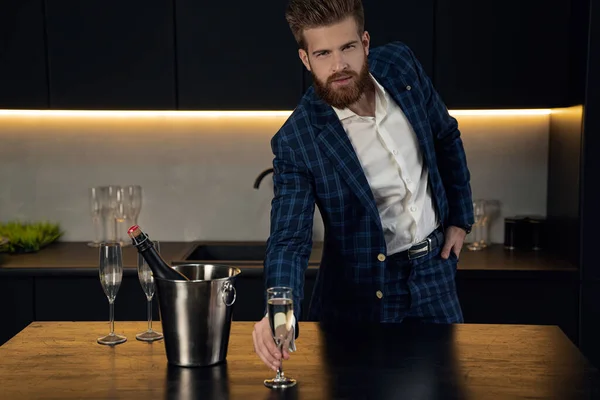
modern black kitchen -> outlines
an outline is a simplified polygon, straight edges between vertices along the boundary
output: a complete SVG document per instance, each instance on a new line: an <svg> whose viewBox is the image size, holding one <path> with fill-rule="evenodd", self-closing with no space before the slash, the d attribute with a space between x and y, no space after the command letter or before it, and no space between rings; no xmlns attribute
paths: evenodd
<svg viewBox="0 0 600 400"><path fill-rule="evenodd" d="M274 192L272 139L313 84L312 76L299 59L297 45L284 16L287 2L159 0L99 1L24 0L4 2L0 10L0 399L141 398L266 398L555 399L600 399L600 259L594 252L600 240L600 194L595 188L600 172L600 6L595 0L538 0L491 2L468 0L362 1L371 49L397 40L409 46L459 126L469 168L475 222L463 245L454 279L465 323L429 330L425 327L336 327L328 334L308 314L324 252L325 224L315 206L311 255L306 269L296 349L284 363L285 375L295 378L299 385L283 390L269 390L261 381L276 374L262 363L252 345L252 329L265 315L265 260ZM142 286L141 251L129 227L138 225L155 244L165 262L182 272L186 265L219 266L236 276L214 295L224 318L201 325L213 333L214 325L224 323L226 362L194 367L167 363L173 334L164 324L166 288L159 286L153 299ZM110 306L103 280L101 243L118 243L123 275ZM113 331L128 339L104 347L99 338ZM165 338L142 339L149 321ZM173 297L173 307L191 303L191 294Z"/></svg>

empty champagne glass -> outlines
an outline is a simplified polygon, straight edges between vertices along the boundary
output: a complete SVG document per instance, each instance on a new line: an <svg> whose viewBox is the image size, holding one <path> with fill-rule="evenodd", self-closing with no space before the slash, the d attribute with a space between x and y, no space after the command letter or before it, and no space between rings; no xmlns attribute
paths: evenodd
<svg viewBox="0 0 600 400"><path fill-rule="evenodd" d="M282 351L283 345L289 343L294 328L292 288L286 287L272 287L267 290L267 302L269 321L274 340L278 348L279 354L283 355ZM289 377L285 377L282 367L282 357L275 378L264 380L264 385L269 388L276 389L292 387L296 384L296 380Z"/></svg>
<svg viewBox="0 0 600 400"><path fill-rule="evenodd" d="M152 302L155 289L155 285L151 270L142 255L138 253L138 277L142 288L146 296L147 300L148 327L146 331L137 334L136 339L150 342L164 338L162 334L152 329ZM158 241L153 241L157 252L160 252L160 245Z"/></svg>
<svg viewBox="0 0 600 400"><path fill-rule="evenodd" d="M110 333L103 337L98 338L97 343L105 345L114 345L122 343L126 341L126 337L114 333L114 302L121 284L123 271L122 258L122 249L119 243L102 243L100 246L100 253L99 274L102 287L109 301L110 313Z"/></svg>
<svg viewBox="0 0 600 400"><path fill-rule="evenodd" d="M114 203L115 207L116 240L123 247L130 245L126 238L126 232L130 225L126 222L133 219L132 206L132 195L126 187L116 187L114 194L116 198Z"/></svg>
<svg viewBox="0 0 600 400"><path fill-rule="evenodd" d="M137 225L139 215L141 211L142 205L142 189L140 185L128 185L127 190L130 198L131 206L131 221L133 225Z"/></svg>
<svg viewBox="0 0 600 400"><path fill-rule="evenodd" d="M87 244L91 247L99 247L103 239L103 225L101 215L103 204L102 191L101 187L91 187L89 191L90 211L94 230L94 241Z"/></svg>

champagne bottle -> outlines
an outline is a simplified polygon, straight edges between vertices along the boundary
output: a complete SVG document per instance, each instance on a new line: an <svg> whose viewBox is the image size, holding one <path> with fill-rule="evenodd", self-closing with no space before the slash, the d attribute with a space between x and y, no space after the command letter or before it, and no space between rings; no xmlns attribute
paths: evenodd
<svg viewBox="0 0 600 400"><path fill-rule="evenodd" d="M145 260L152 271L153 276L163 279L172 280L183 280L190 281L187 277L171 267L161 256L155 249L153 241L149 239L148 235L141 231L138 225L131 226L127 232L132 241L132 243Z"/></svg>

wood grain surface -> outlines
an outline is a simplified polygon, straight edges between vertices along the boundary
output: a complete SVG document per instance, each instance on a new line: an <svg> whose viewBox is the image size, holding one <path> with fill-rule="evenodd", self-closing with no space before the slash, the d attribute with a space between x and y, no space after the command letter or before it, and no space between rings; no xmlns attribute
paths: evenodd
<svg viewBox="0 0 600 400"><path fill-rule="evenodd" d="M477 325L466 324L451 326L415 324L322 327L315 323L304 323L297 344L298 349L284 365L285 374L298 379L298 385L291 389L276 391L263 387L263 379L273 377L273 371L264 366L254 352L251 334L254 323L233 321L227 362L217 366L200 368L181 368L168 365L162 341L149 344L135 340L135 334L145 329L144 322L116 322L116 332L127 336L128 342L112 347L96 344L96 338L108 333L108 323L88 322L34 322L0 348L0 399L275 399L282 398L305 399L532 399L591 399L600 394L598 371L592 367L558 328L549 326Z"/></svg>

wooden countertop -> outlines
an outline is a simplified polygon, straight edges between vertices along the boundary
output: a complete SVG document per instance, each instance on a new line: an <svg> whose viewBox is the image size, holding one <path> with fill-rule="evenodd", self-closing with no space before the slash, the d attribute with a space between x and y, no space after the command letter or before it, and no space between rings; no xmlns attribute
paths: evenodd
<svg viewBox="0 0 600 400"><path fill-rule="evenodd" d="M168 365L162 340L151 344L137 341L134 335L147 327L144 322L117 322L115 331L128 337L128 341L113 348L96 344L96 338L107 333L108 324L96 322L34 322L0 348L0 399L189 399L193 398L212 399L352 399L488 399L493 400L533 398L570 400L598 398L600 394L600 375L556 326L476 325L392 325L388 324L324 329L315 323L304 323L297 344L298 350L283 365L285 374L298 380L297 387L278 392L265 388L262 381L275 375L254 354L251 334L254 322L232 322L227 362L217 366L200 368L181 368Z"/></svg>
<svg viewBox="0 0 600 400"><path fill-rule="evenodd" d="M463 249L458 266L459 273L466 273L470 276L476 276L482 272L487 276L498 275L505 276L509 272L520 274L526 273L536 275L535 272L553 272L561 276L566 275L573 276L577 275L577 268L568 261L544 252L509 251L504 249L502 245L495 244L482 251L474 252ZM57 242L36 253L5 256L4 264L0 265L0 274L21 275L57 275L71 274L75 275L96 274L98 263L98 249L89 247L85 242ZM219 243L241 244L258 242L204 242L161 242L161 252L166 261L173 262L183 261L195 246L200 243L212 244ZM124 274L135 273L137 252L135 248L131 246L123 247ZM255 275L262 274L263 264L259 261L252 262L232 261L227 263L237 266L244 270L246 275ZM319 267L318 263L321 257L321 243L315 243L311 256L307 274L315 274Z"/></svg>

